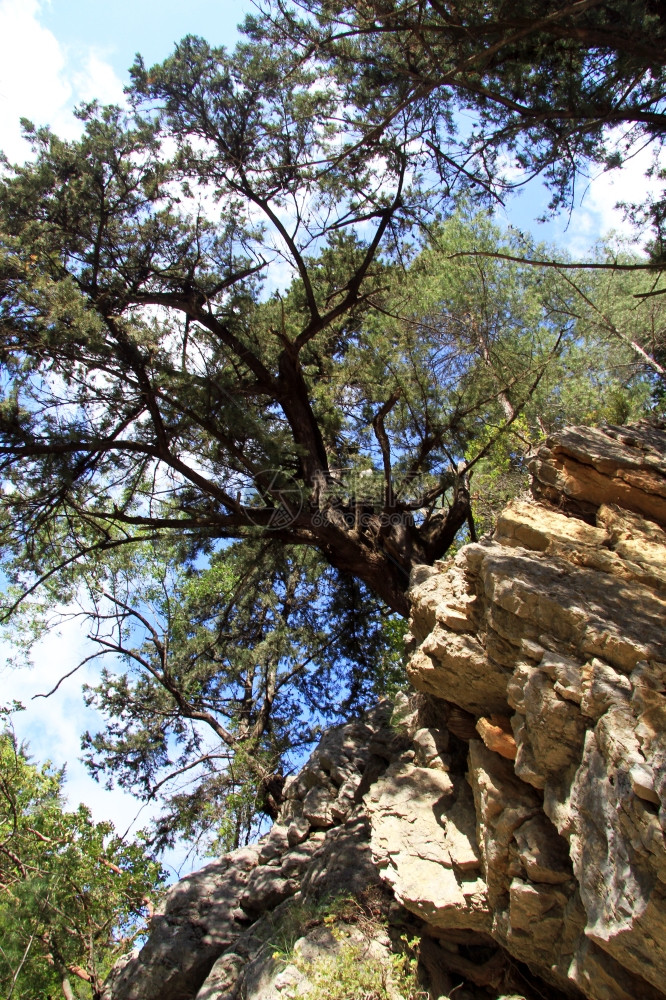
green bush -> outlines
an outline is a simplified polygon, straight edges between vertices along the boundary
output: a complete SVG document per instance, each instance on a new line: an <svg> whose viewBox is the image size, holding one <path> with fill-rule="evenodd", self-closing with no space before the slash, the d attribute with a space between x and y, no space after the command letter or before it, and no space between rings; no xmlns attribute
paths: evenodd
<svg viewBox="0 0 666 1000"><path fill-rule="evenodd" d="M418 961L414 941L409 941L405 934L400 938L397 951L386 958L375 953L371 948L373 942L386 936L388 925L386 898L380 890L370 889L359 897L349 895L334 897L329 896L317 901L296 899L271 929L270 944L274 949L273 958L295 965L310 981L310 987L302 996L308 1000L427 1000L427 994L418 985L416 972ZM328 927L336 941L335 952L312 963L295 953L294 947L297 941L318 925ZM361 933L352 934L352 928Z"/></svg>

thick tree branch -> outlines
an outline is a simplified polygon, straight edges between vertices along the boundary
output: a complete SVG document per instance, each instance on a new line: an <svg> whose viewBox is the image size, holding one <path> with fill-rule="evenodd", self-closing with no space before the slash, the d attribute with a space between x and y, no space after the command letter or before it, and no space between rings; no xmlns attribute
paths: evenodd
<svg viewBox="0 0 666 1000"><path fill-rule="evenodd" d="M386 487L386 501L385 505L388 509L393 507L392 472L391 464L390 443L384 424L385 417L389 414L400 398L401 393L400 389L392 394L375 415L372 422L374 432L381 449Z"/></svg>

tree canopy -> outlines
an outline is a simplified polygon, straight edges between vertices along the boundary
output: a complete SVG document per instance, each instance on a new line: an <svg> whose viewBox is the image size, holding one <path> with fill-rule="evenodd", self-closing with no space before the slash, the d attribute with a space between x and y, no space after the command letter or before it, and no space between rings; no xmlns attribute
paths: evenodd
<svg viewBox="0 0 666 1000"><path fill-rule="evenodd" d="M138 552L122 553L88 573L88 614L98 650L122 657L123 669L105 664L99 682L85 694L109 721L106 730L84 736L84 748L92 773L107 776L144 799L163 800L163 812L155 824L155 843L162 848L181 836L198 848L236 848L256 832L258 811L276 817L286 770L296 766L322 726L366 706L397 683L401 658L385 610L353 576L340 579L310 548L287 549L269 539L240 543L214 552L205 570L180 565L176 546L147 544Z"/></svg>
<svg viewBox="0 0 666 1000"><path fill-rule="evenodd" d="M26 122L35 159L5 171L0 184L0 254L2 533L7 615L32 603L35 613L82 604L96 652L115 658L86 696L106 714L107 729L84 737L90 767L149 799L171 788L156 836L214 834L234 845L250 834L257 809L274 813L285 771L321 725L393 686L411 568L441 558L489 526L497 503L524 485L523 455L542 435L568 421L619 421L663 407L664 345L663 279L658 265L602 249L590 272L496 224L471 195L501 191L497 157L511 149L530 170L545 170L562 198L583 160L601 158L608 107L593 126L584 115L600 79L637 128L658 139L662 100L657 63L637 44L633 53L597 40L603 4L580 1L553 17L538 6L492 9L483 23L468 6L305 4L306 18L275 4L273 21L247 23L247 38L233 54L188 37L161 66L134 65L130 109L82 107L82 136L71 142ZM567 66L574 117L539 118L537 104L559 100L545 82ZM462 134L457 112L471 101L477 116L472 133ZM661 32L659 15L643 5L631 38L648 23ZM532 115L507 104L506 94L522 87ZM468 196L453 199L454 178L464 178Z"/></svg>
<svg viewBox="0 0 666 1000"><path fill-rule="evenodd" d="M590 164L617 168L642 145L660 153L666 130L665 104L666 24L662 5L651 0L578 0L572 3L554 3L549 0L495 0L481 5L465 0L443 3L438 0L369 0L361 4L341 0L277 0L265 3L262 15L249 17L245 28L254 36L292 47L305 61L315 55L344 89L347 115L367 139L407 125L431 154L446 191L461 185L499 198L539 173L552 190L551 209L572 205L576 190ZM632 205L634 220L653 225L652 253L656 260L663 260L665 203L658 195ZM656 158L652 173L663 179L663 167Z"/></svg>

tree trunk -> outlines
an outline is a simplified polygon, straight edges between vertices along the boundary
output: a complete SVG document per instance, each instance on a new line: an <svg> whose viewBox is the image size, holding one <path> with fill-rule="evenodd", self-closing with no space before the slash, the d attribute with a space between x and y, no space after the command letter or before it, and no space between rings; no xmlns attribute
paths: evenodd
<svg viewBox="0 0 666 1000"><path fill-rule="evenodd" d="M420 526L415 526L412 513L397 506L389 511L363 513L361 522L352 523L353 505L330 505L322 511L303 514L299 520L299 527L307 528L311 534L311 542L321 551L332 566L361 580L396 613L408 618L410 610L407 594L412 569L417 565L430 564L445 555L459 531L467 522L471 514L469 489L465 478L461 475L450 507L435 513Z"/></svg>

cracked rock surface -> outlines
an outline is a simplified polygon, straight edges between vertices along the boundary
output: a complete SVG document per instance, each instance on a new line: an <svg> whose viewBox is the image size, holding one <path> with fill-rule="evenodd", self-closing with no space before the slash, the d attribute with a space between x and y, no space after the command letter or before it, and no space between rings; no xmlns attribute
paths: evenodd
<svg viewBox="0 0 666 1000"><path fill-rule="evenodd" d="M412 594L412 654L407 673L415 687L470 713L483 740L469 740L468 763L493 937L512 954L564 991L576 988L595 1000L664 997L666 974L666 431L642 422L629 428L571 428L551 437L531 462L536 500L512 502L500 516L493 538L463 548L453 562L416 573ZM508 720L516 747L504 753L486 737L492 712Z"/></svg>

